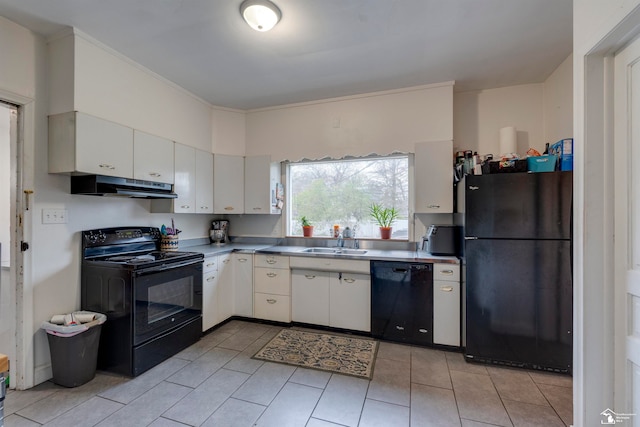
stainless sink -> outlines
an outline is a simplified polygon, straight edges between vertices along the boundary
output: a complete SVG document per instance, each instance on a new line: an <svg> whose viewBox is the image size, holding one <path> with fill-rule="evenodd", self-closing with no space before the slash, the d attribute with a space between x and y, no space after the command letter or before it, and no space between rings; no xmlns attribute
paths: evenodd
<svg viewBox="0 0 640 427"><path fill-rule="evenodd" d="M359 249L332 248L320 247L313 247L311 248L307 248L302 250L301 252L310 253L324 254L345 255L362 255L368 252L367 250Z"/></svg>

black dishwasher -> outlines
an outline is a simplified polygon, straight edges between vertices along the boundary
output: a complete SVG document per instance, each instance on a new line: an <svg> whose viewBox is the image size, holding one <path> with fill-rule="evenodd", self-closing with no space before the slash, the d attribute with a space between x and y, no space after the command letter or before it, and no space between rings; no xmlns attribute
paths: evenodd
<svg viewBox="0 0 640 427"><path fill-rule="evenodd" d="M425 263L390 261L371 261L371 268L372 285L371 294L372 303L371 314L371 325L372 335L377 338L410 344L429 345L433 344L433 264Z"/></svg>

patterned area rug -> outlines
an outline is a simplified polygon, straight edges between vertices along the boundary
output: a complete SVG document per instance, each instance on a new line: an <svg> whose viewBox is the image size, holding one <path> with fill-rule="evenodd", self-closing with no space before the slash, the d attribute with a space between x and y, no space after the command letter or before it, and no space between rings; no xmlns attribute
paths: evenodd
<svg viewBox="0 0 640 427"><path fill-rule="evenodd" d="M253 356L253 358L263 360L322 370L369 379L372 377L376 354L378 347L378 342L372 340L289 329L283 329L275 337Z"/></svg>

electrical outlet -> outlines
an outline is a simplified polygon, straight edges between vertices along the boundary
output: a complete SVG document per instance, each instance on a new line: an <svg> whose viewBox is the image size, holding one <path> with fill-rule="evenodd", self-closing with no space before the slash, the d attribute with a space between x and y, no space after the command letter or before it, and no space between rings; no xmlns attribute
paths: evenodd
<svg viewBox="0 0 640 427"><path fill-rule="evenodd" d="M42 209L42 224L62 224L67 223L68 213L67 209Z"/></svg>

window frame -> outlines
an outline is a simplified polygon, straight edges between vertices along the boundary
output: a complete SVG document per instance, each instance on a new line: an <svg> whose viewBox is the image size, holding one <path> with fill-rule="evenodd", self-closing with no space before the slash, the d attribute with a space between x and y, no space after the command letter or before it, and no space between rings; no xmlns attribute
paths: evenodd
<svg viewBox="0 0 640 427"><path fill-rule="evenodd" d="M407 218L407 238L401 238L382 239L379 237L367 237L355 236L359 240L364 240L389 242L405 242L409 243L415 241L414 233L415 227L414 190L415 186L414 181L414 166L415 162L414 153L404 153L397 152L386 155L371 154L371 155L358 157L354 156L346 156L341 158L303 159L299 161L283 161L283 180L286 184L285 199L285 209L283 209L283 231L286 238L305 238L301 235L292 234L292 217L293 219L291 198L292 196L291 173L290 169L291 165L306 163L337 162L344 161L356 161L382 159L397 157L407 157L407 187L408 195ZM329 236L314 236L310 239L329 240L336 238Z"/></svg>

